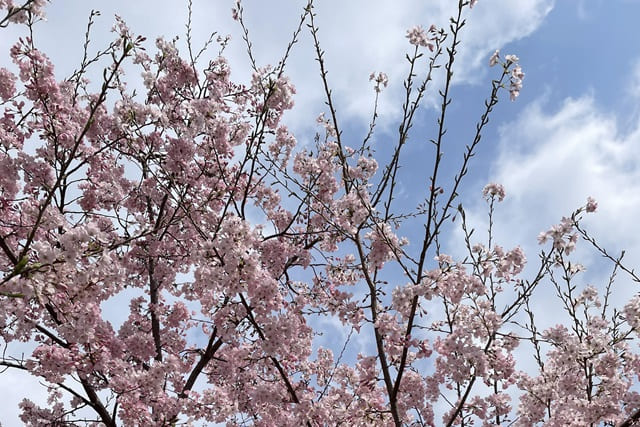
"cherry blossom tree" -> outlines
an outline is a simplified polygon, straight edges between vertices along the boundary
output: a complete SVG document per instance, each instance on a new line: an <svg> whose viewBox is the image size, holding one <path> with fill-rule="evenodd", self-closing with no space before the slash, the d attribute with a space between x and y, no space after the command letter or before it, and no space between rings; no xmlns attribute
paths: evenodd
<svg viewBox="0 0 640 427"><path fill-rule="evenodd" d="M616 272L640 281L618 256L611 255L579 224L583 214L597 210L593 199L538 237L543 246L535 265L525 273L526 258L521 248L504 249L492 239L493 215L506 191L493 182L483 190L491 225L486 239L476 242L457 197L490 116L504 90L515 101L525 79L516 56L495 54L488 60L496 72L481 114L453 181L445 183L441 165L457 50L474 0L459 0L448 29L418 26L408 30L408 71L397 139L387 159L374 151L378 95L389 83L385 73L371 73L374 101L369 132L355 146L345 141L331 89L313 3L309 0L278 65L259 68L254 59L240 1L232 11L243 30L254 72L249 85L234 83L224 52L228 39L212 37L203 49L180 52L176 40L157 39L153 53L145 49L145 40L117 18L112 43L92 57L88 48L95 12L90 17L82 62L73 74L60 80L49 58L27 37L16 42L9 52L17 71L0 68L0 339L4 348L0 364L6 370L19 370L39 378L50 395L46 404L25 399L21 404L24 425L195 425L223 423L230 426L437 425L631 425L640 418L639 367L636 338L640 325L640 297L616 308L609 299ZM281 119L292 106L296 90L285 73L288 56L303 31L311 32L327 105L314 146L300 145ZM425 191L413 210L397 204L403 154L427 91L436 89L441 99ZM611 261L614 273L603 291L577 284L583 268L570 255L580 240ZM539 331L531 298L543 282L552 284L571 322ZM0 0L1 25L42 25L44 0L29 0L21 4ZM336 318L349 336L340 350L314 346L319 317ZM458 261L441 251L441 238L454 225L462 228L468 255ZM125 296L129 303L117 329L103 303ZM369 339L373 350L346 358L347 341L356 335ZM534 355L534 368L522 366L513 351L526 345ZM141 74L144 91L133 90L125 66ZM203 67L198 60L217 43L220 53ZM34 343L31 354L14 352L15 343ZM102 81L90 83L88 73L101 69Z"/></svg>

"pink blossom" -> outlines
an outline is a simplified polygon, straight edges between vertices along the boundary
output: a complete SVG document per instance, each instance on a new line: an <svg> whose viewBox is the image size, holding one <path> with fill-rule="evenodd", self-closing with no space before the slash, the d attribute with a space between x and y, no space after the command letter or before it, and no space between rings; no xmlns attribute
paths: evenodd
<svg viewBox="0 0 640 427"><path fill-rule="evenodd" d="M385 89L388 85L388 78L386 74L381 72L376 73L372 72L369 78L370 81L374 81L375 85L374 90L379 93L380 91L381 93L383 86Z"/></svg>
<svg viewBox="0 0 640 427"><path fill-rule="evenodd" d="M522 81L524 78L524 73L519 65L516 65L513 69L511 75L509 92L510 90L510 97L513 102L519 95L520 91L522 88Z"/></svg>
<svg viewBox="0 0 640 427"><path fill-rule="evenodd" d="M564 250L567 254L572 252L575 247L575 243L577 242L577 235L574 231L574 225L570 218L563 217L560 224L552 226L548 231L540 233L538 236L538 242L543 245L550 237L553 241L553 247L557 250Z"/></svg>
<svg viewBox="0 0 640 427"><path fill-rule="evenodd" d="M489 183L483 188L482 193L484 197L488 200L497 197L499 202L503 201L506 194L504 188L501 184Z"/></svg>
<svg viewBox="0 0 640 427"><path fill-rule="evenodd" d="M512 63L516 63L520 60L519 59L516 55L510 54L509 54L505 56L505 61L507 62L507 66L508 65Z"/></svg>
<svg viewBox="0 0 640 427"><path fill-rule="evenodd" d="M5 68L0 67L0 99L6 101L13 97L15 93L16 88L15 87L16 77L10 71Z"/></svg>
<svg viewBox="0 0 640 427"><path fill-rule="evenodd" d="M432 38L428 36L427 31L421 26L415 26L408 30L406 36L411 44L417 46L427 47L433 52L434 46L432 42ZM435 31L435 27L431 26L429 32Z"/></svg>
<svg viewBox="0 0 640 427"><path fill-rule="evenodd" d="M499 50L496 50L491 56L489 62L489 66L492 67L496 65L498 63L499 59Z"/></svg>
<svg viewBox="0 0 640 427"><path fill-rule="evenodd" d="M236 0L234 7L232 9L232 16L233 20L238 21L240 18L241 8L242 8L240 0Z"/></svg>
<svg viewBox="0 0 640 427"><path fill-rule="evenodd" d="M2 0L0 3L0 10L5 9L10 13L6 14L9 18L9 22L22 24L26 23L29 17L29 14L35 17L44 18L44 7L46 3L46 0L37 0L21 1L20 4L15 4L13 0Z"/></svg>

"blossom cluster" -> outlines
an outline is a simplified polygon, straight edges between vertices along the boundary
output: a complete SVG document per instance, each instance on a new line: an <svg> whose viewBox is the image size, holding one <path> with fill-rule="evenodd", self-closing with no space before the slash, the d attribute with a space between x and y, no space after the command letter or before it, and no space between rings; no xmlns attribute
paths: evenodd
<svg viewBox="0 0 640 427"><path fill-rule="evenodd" d="M486 200L496 198L500 202L504 200L506 194L504 188L501 184L493 183L489 183L483 188L482 193Z"/></svg>
<svg viewBox="0 0 640 427"><path fill-rule="evenodd" d="M378 93L382 91L382 88L386 88L388 85L388 77L385 73L379 72L378 73L372 72L370 75L369 80L375 82L374 90Z"/></svg>
<svg viewBox="0 0 640 427"><path fill-rule="evenodd" d="M518 63L519 59L516 55L510 54L505 56L505 59L503 65L505 72L509 71L510 84L509 88L510 98L513 102L518 97L522 88L522 84L525 74L522 70L521 66ZM489 62L489 66L493 67L500 62L500 53L497 49L491 56Z"/></svg>
<svg viewBox="0 0 640 427"><path fill-rule="evenodd" d="M406 36L409 40L409 43L418 47L427 47L430 51L434 51L434 37L433 35L436 31L436 27L432 24L427 31L421 26L415 26L408 30Z"/></svg>
<svg viewBox="0 0 640 427"><path fill-rule="evenodd" d="M26 23L30 16L40 18L44 18L44 7L46 4L47 0L27 0L22 4L17 4L12 0L0 0L0 13L4 10L6 10L6 15L5 19L9 22L14 23Z"/></svg>

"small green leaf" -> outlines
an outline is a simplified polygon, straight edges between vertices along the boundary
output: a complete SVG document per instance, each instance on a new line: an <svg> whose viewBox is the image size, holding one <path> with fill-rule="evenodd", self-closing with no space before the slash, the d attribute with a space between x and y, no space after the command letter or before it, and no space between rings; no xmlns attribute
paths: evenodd
<svg viewBox="0 0 640 427"><path fill-rule="evenodd" d="M15 266L14 269L14 274L18 274L23 271L27 264L29 260L27 256L23 256Z"/></svg>
<svg viewBox="0 0 640 427"><path fill-rule="evenodd" d="M4 292L0 291L0 295L12 298L24 298L25 295L21 293Z"/></svg>

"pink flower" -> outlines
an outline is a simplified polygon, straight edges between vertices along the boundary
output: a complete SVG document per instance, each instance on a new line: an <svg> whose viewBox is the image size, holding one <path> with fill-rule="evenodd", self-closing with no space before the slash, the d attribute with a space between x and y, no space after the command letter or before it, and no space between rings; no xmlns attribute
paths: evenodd
<svg viewBox="0 0 640 427"><path fill-rule="evenodd" d="M596 211L598 205L596 200L591 197L588 197L587 200L586 208L586 212L591 213Z"/></svg>
<svg viewBox="0 0 640 427"><path fill-rule="evenodd" d="M5 101L11 98L15 93L15 83L17 79L15 75L5 68L0 68L0 99Z"/></svg>
<svg viewBox="0 0 640 427"><path fill-rule="evenodd" d="M14 4L13 0L0 0L0 11L6 8L8 13L2 12L2 17L7 16L9 22L23 24L27 22L30 15L33 17L44 18L45 14L43 9L46 3L46 0L31 0L23 2L21 1L19 5Z"/></svg>
<svg viewBox="0 0 640 427"><path fill-rule="evenodd" d="M232 8L232 16L233 20L238 21L240 18L241 4L239 0L237 0L235 4L234 8Z"/></svg>
<svg viewBox="0 0 640 427"><path fill-rule="evenodd" d="M489 183L483 188L482 193L484 197L488 200L493 198L497 196L499 202L503 201L506 194L504 188L501 184L493 183Z"/></svg>
<svg viewBox="0 0 640 427"><path fill-rule="evenodd" d="M524 79L525 74L524 73L519 65L516 65L512 71L512 78L520 80Z"/></svg>
<svg viewBox="0 0 640 427"><path fill-rule="evenodd" d="M519 59L516 55L510 54L505 56L505 59L508 65L510 63L515 63L519 61Z"/></svg>
<svg viewBox="0 0 640 427"><path fill-rule="evenodd" d="M510 84L510 98L513 102L519 95L520 91L522 88L522 81L525 75L520 66L516 65L513 69L511 73ZM509 65L509 59L507 63ZM517 57L514 58L517 60Z"/></svg>
<svg viewBox="0 0 640 427"><path fill-rule="evenodd" d="M369 81L375 81L375 83L374 90L379 93L382 89L382 87L387 87L388 85L388 77L385 73L379 72L378 73L372 72L369 77Z"/></svg>
<svg viewBox="0 0 640 427"><path fill-rule="evenodd" d="M434 47L431 41L432 39L427 35L427 31L421 26L415 26L408 30L406 36L409 40L410 44L417 46L428 47L433 52ZM429 31L434 31L435 27L431 26Z"/></svg>
<svg viewBox="0 0 640 427"><path fill-rule="evenodd" d="M495 50L495 51L491 56L489 62L489 66L492 67L496 65L498 63L499 59L499 50Z"/></svg>
<svg viewBox="0 0 640 427"><path fill-rule="evenodd" d="M563 250L568 254L574 250L577 239L577 234L573 233L574 227L572 220L569 218L563 217L560 224L552 226L548 231L540 233L537 239L540 245L547 242L547 240L552 239L554 249L559 250Z"/></svg>

